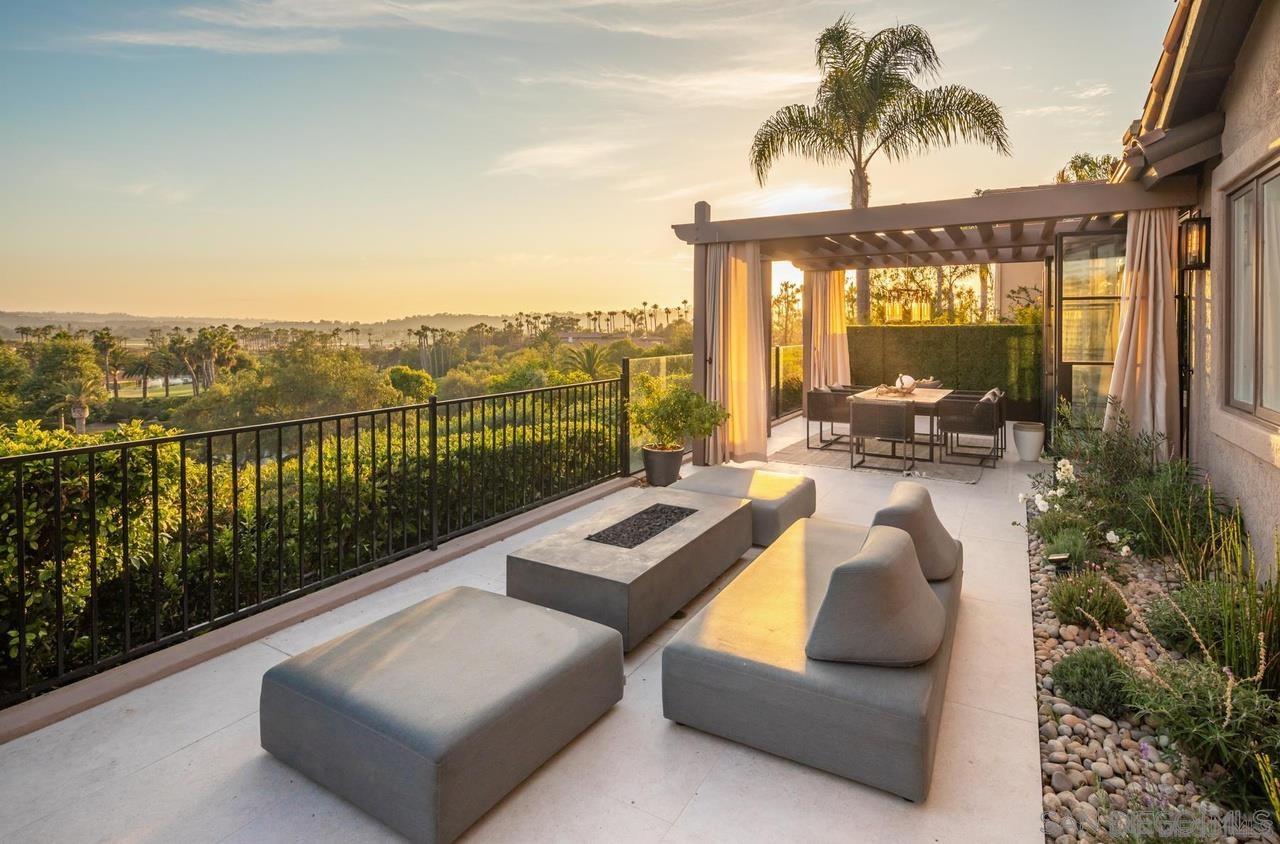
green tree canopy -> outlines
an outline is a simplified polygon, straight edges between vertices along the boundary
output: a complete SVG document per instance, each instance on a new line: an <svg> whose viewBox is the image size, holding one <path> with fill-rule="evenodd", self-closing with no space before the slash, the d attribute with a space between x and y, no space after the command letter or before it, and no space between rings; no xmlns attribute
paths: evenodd
<svg viewBox="0 0 1280 844"><path fill-rule="evenodd" d="M1060 183L1092 181L1099 181L1108 179L1120 162L1117 156L1110 154L1095 155L1087 152L1074 154L1066 165L1055 174L1055 182Z"/></svg>
<svg viewBox="0 0 1280 844"><path fill-rule="evenodd" d="M390 383L402 396L406 403L418 403L427 401L430 397L436 393L436 385L431 375L426 371L403 365L394 365L387 370L387 376Z"/></svg>
<svg viewBox="0 0 1280 844"><path fill-rule="evenodd" d="M173 419L184 429L197 430L244 425L393 406L403 399L383 373L379 372L352 347L334 348L313 335L302 335L263 356L258 368L238 370L218 380L174 413Z"/></svg>
<svg viewBox="0 0 1280 844"><path fill-rule="evenodd" d="M91 378L105 384L105 376L98 363L99 355L89 343L65 333L58 333L32 348L32 363L29 375L23 389L23 396L27 404L25 411L30 418L41 419L50 416L50 409L64 400L66 394L62 386L71 383L81 383Z"/></svg>

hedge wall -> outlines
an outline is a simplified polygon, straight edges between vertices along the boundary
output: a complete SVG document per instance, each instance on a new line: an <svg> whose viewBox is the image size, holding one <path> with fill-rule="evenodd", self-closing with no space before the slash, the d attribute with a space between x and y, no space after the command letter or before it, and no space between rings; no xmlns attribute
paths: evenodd
<svg viewBox="0 0 1280 844"><path fill-rule="evenodd" d="M985 390L996 386L1006 391L1010 402L1010 414L1013 419L1039 420L1042 414L1042 328L1034 325L978 325L857 326L848 328L852 381L860 385L891 384L901 372L920 378L931 376L941 379L947 388L966 390Z"/></svg>

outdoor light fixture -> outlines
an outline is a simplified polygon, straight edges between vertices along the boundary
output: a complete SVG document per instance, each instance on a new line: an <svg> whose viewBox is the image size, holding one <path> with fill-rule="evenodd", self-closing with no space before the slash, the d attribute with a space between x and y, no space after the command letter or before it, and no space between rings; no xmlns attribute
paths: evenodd
<svg viewBox="0 0 1280 844"><path fill-rule="evenodd" d="M1189 217L1180 224L1179 252L1180 269L1187 271L1209 270L1210 252L1210 219L1206 217Z"/></svg>

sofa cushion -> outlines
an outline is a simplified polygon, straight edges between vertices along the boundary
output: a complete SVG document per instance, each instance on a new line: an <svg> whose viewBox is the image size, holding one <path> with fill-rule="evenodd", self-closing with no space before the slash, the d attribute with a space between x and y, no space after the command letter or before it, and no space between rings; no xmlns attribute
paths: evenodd
<svg viewBox="0 0 1280 844"><path fill-rule="evenodd" d="M816 486L812 479L802 475L756 469L725 466L705 467L673 484L672 488L751 500L752 544L764 547L772 543L795 521L812 515L816 508Z"/></svg>
<svg viewBox="0 0 1280 844"><path fill-rule="evenodd" d="M872 525L888 525L905 531L911 536L920 565L926 579L930 581L944 580L952 576L962 556L962 544L948 533L935 512L928 490L919 483L904 481L895 484L887 504L877 512Z"/></svg>
<svg viewBox="0 0 1280 844"><path fill-rule="evenodd" d="M921 664L933 656L941 643L946 621L943 607L923 575L909 534L889 525L872 527L859 553L833 571L805 649L809 658L874 665L909 666Z"/></svg>

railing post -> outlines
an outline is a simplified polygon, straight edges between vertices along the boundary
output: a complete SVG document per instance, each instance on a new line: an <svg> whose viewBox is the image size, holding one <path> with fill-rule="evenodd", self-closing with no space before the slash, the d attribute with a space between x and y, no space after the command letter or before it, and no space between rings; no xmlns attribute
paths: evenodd
<svg viewBox="0 0 1280 844"><path fill-rule="evenodd" d="M428 430L429 452L428 489L428 503L430 515L430 548L435 551L438 547L438 516L437 497L438 455L437 442L438 400L436 396L431 395L428 402Z"/></svg>
<svg viewBox="0 0 1280 844"><path fill-rule="evenodd" d="M619 446L619 473L623 478L631 474L630 455L629 399L630 391L630 358L622 358L619 385L618 420L619 432L618 440Z"/></svg>

